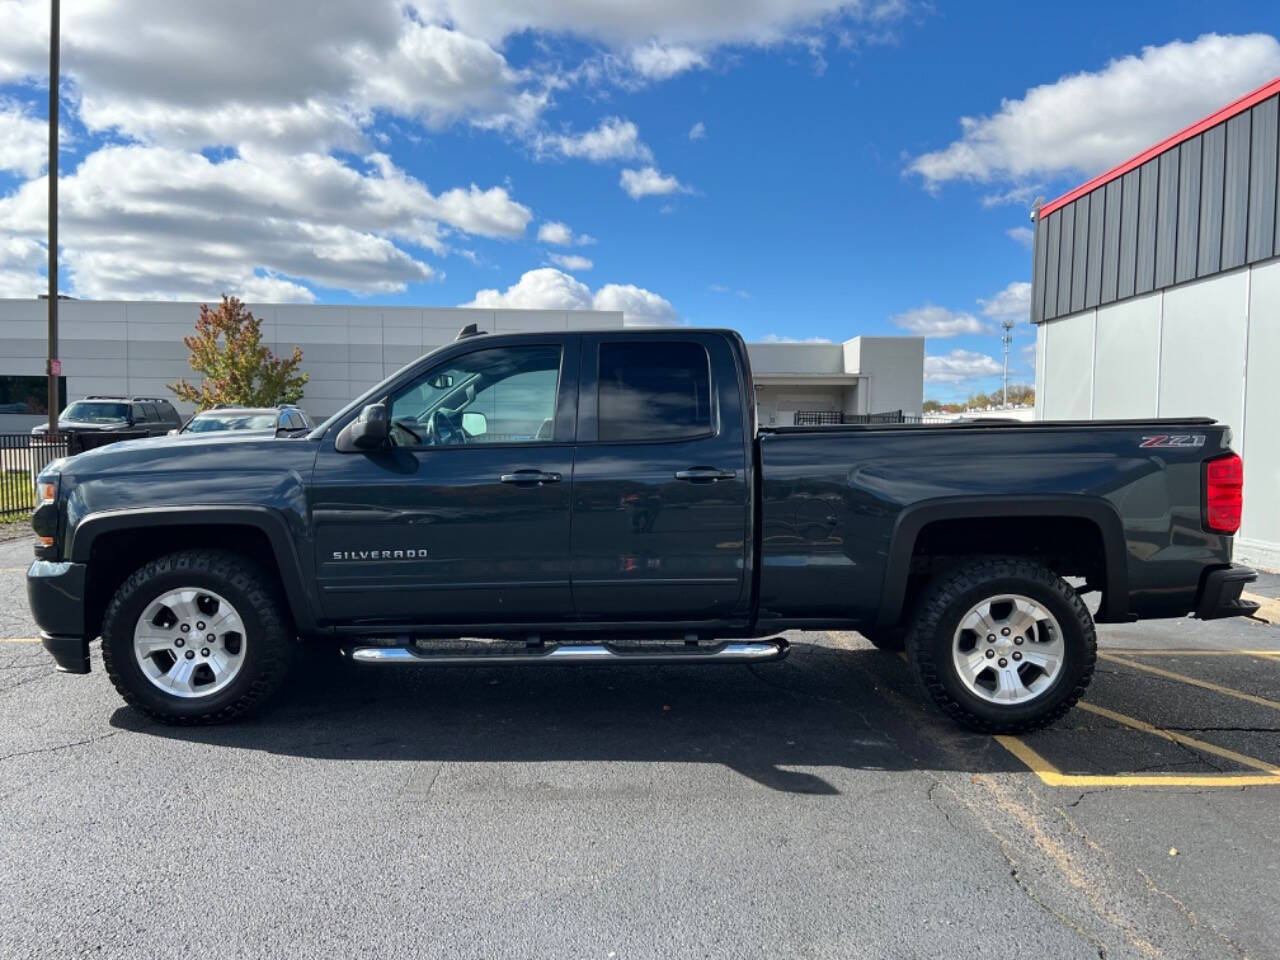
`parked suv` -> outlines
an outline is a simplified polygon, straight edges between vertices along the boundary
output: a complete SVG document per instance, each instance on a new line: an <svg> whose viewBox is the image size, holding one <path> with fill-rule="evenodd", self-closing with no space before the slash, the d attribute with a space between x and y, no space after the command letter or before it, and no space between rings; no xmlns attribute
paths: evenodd
<svg viewBox="0 0 1280 960"><path fill-rule="evenodd" d="M131 434L163 435L182 424L181 416L168 400L157 397L92 395L72 403L60 413L58 423L59 433L102 433L125 432ZM32 435L43 435L47 433L47 423L32 428Z"/></svg>
<svg viewBox="0 0 1280 960"><path fill-rule="evenodd" d="M196 414L180 429L169 432L186 436L225 432L235 432L239 435L251 434L290 437L305 436L312 428L312 424L303 410L291 404L283 404L277 407L242 407L221 404Z"/></svg>

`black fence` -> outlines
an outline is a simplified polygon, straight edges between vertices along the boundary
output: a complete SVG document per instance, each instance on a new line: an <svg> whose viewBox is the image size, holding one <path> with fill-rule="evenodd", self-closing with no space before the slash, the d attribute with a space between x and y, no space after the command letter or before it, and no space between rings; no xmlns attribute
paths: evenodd
<svg viewBox="0 0 1280 960"><path fill-rule="evenodd" d="M122 431L110 433L85 433L57 434L52 437L28 434L0 434L0 521L13 521L32 511L36 505L35 478L50 461L123 440L139 439L148 435L143 431Z"/></svg>
<svg viewBox="0 0 1280 960"><path fill-rule="evenodd" d="M904 414L902 410L870 414L852 414L839 411L797 411L794 416L794 425L801 426L896 423L917 423L926 422L924 417Z"/></svg>

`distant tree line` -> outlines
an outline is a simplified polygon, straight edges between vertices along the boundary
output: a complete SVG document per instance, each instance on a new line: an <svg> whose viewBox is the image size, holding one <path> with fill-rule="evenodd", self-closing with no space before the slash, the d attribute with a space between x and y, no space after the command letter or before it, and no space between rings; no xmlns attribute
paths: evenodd
<svg viewBox="0 0 1280 960"><path fill-rule="evenodd" d="M980 411L1000 407L1002 403L1002 391L994 391L990 394L982 393L970 394L965 401L942 402L930 399L924 401L923 410L924 414L943 413L961 413L971 411ZM1035 405L1035 391L1033 386L1026 384L1010 384L1008 391L1008 402L1010 407L1021 407Z"/></svg>

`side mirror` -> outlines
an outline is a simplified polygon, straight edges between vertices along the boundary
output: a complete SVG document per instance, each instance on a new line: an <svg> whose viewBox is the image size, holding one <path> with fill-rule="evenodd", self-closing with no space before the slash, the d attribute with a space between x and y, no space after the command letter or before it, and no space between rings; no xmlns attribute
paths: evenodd
<svg viewBox="0 0 1280 960"><path fill-rule="evenodd" d="M471 437L477 437L482 436L487 433L487 418L485 414L480 412L463 412L461 419L461 427L466 434Z"/></svg>
<svg viewBox="0 0 1280 960"><path fill-rule="evenodd" d="M389 434L389 417L386 405L379 403L365 406L356 420L350 424L350 442L356 448L362 450L375 450L386 446Z"/></svg>

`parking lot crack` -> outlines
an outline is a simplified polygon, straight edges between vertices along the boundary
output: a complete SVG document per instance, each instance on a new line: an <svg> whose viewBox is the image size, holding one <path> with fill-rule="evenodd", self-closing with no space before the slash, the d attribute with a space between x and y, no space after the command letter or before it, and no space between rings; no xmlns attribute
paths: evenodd
<svg viewBox="0 0 1280 960"><path fill-rule="evenodd" d="M96 736L58 745L16 752L0 756L0 762L30 756L51 753L82 746L93 744L115 736L124 731L114 730Z"/></svg>
<svg viewBox="0 0 1280 960"><path fill-rule="evenodd" d="M1135 867L1136 872L1140 875L1148 888L1151 892L1164 898L1172 904L1191 926L1208 930L1219 939L1238 957L1247 958L1247 951L1214 925L1210 923L1201 921L1197 914L1184 902L1172 894L1157 885L1152 877L1140 867Z"/></svg>

